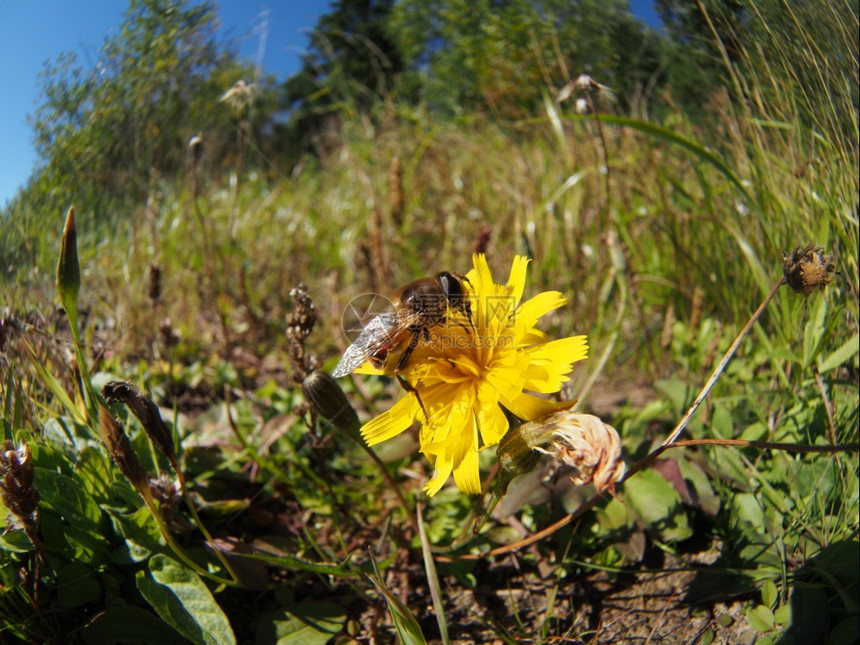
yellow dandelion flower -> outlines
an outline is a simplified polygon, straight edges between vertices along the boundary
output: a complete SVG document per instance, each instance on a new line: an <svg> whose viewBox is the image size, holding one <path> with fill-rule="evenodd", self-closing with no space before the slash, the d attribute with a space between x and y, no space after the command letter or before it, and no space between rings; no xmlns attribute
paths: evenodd
<svg viewBox="0 0 860 645"><path fill-rule="evenodd" d="M426 339L420 343L400 373L418 393L408 393L389 410L364 425L360 432L370 446L391 438L410 427L416 420L421 423L420 450L435 467L435 473L424 489L431 496L438 492L452 473L458 489L471 494L481 493L478 457L480 449L498 444L508 429L509 423L503 408L521 419L532 420L570 407L572 402L552 402L534 395L557 392L567 379L573 363L587 357L587 343L585 335L553 340L534 326L543 315L566 304L565 296L555 291L544 292L522 303L528 259L519 255L514 258L507 285L494 284L485 255L476 254L465 285L471 305L472 321L470 325L462 314L448 311L449 319L445 325L433 328ZM393 355L382 369L375 369L369 363L355 371L371 374L390 373L398 358Z"/></svg>

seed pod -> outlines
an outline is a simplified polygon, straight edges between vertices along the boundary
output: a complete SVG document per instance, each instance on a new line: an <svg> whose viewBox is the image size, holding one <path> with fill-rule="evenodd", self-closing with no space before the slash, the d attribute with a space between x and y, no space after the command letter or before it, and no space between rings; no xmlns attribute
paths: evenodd
<svg viewBox="0 0 860 645"><path fill-rule="evenodd" d="M811 244L804 248L797 247L791 252L783 252L783 270L787 284L795 291L805 296L809 295L816 290L824 290L832 279L831 274L835 273L835 266L832 254L826 253L823 247L816 247Z"/></svg>
<svg viewBox="0 0 860 645"><path fill-rule="evenodd" d="M37 505L40 497L38 492L33 484L34 468L32 460L32 454L28 446L22 442L17 450L11 440L6 440L3 450L0 454L0 491L3 503L11 512L17 522L24 528L28 535L35 526Z"/></svg>
<svg viewBox="0 0 860 645"><path fill-rule="evenodd" d="M134 451L121 423L115 419L105 407L99 405L100 431L102 440L107 447L112 459L121 471L143 497L147 500L151 498L148 481L142 464Z"/></svg>
<svg viewBox="0 0 860 645"><path fill-rule="evenodd" d="M80 268L77 251L76 240L75 211L73 205L68 212L64 227L59 258L57 268L56 285L61 302L70 318L76 316L78 294L81 282Z"/></svg>
<svg viewBox="0 0 860 645"><path fill-rule="evenodd" d="M301 386L304 396L318 414L329 421L337 428L353 436L357 436L361 424L355 411L335 379L327 373L320 370L315 370L308 377L304 379Z"/></svg>
<svg viewBox="0 0 860 645"><path fill-rule="evenodd" d="M174 448L172 432L162 418L158 408L153 401L135 388L131 383L123 381L110 381L103 388L103 395L109 404L115 401L123 402L140 422L149 438L167 458L173 468L179 473L179 463Z"/></svg>
<svg viewBox="0 0 860 645"><path fill-rule="evenodd" d="M529 456L538 452L553 456L572 468L571 479L577 486L592 482L599 493L623 478L625 466L621 458L620 438L616 430L593 415L581 414L567 410L555 413L512 429L508 432L500 443L497 452L500 463L505 469L519 474L531 469L534 465Z"/></svg>

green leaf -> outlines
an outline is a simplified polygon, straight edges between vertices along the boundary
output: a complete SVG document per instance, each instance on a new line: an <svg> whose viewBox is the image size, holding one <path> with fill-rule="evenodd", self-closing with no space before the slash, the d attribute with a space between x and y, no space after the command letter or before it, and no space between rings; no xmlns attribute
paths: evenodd
<svg viewBox="0 0 860 645"><path fill-rule="evenodd" d="M825 338L827 310L827 300L823 297L813 299L814 303L811 308L810 319L806 325L804 331L803 356L803 364L804 368L810 367L816 360L821 350L822 343Z"/></svg>
<svg viewBox="0 0 860 645"><path fill-rule="evenodd" d="M860 617L854 615L843 620L836 625L829 633L826 641L826 645L849 645L856 644L858 635L860 632Z"/></svg>
<svg viewBox="0 0 860 645"><path fill-rule="evenodd" d="M713 431L715 436L719 438L734 438L734 421L731 413L727 407L720 403L715 403L713 409L711 417L710 426Z"/></svg>
<svg viewBox="0 0 860 645"><path fill-rule="evenodd" d="M723 161L711 152L696 142L681 136L669 129L640 120L604 114L596 115L600 121L634 129L685 149L718 170L736 186L750 204L756 203L753 198L742 183Z"/></svg>
<svg viewBox="0 0 860 645"><path fill-rule="evenodd" d="M770 609L763 605L758 605L746 611L746 616L749 621L751 626L759 632L767 632L773 630L775 623L774 616Z"/></svg>
<svg viewBox="0 0 860 645"><path fill-rule="evenodd" d="M41 468L35 468L34 475L34 481L43 502L49 504L52 508L72 525L86 531L93 530L98 530L98 523L102 516L102 512L95 500L87 493L91 492L82 484L81 480Z"/></svg>
<svg viewBox="0 0 860 645"><path fill-rule="evenodd" d="M615 532L622 532L622 529L632 528L633 522L627 507L621 501L616 498L611 498L604 506L596 511L597 520L604 534L611 534Z"/></svg>
<svg viewBox="0 0 860 645"><path fill-rule="evenodd" d="M109 608L100 614L82 630L81 634L85 642L95 645L148 645L154 643L161 645L183 645L188 642L178 634L165 622L149 611L135 606L124 605Z"/></svg>
<svg viewBox="0 0 860 645"><path fill-rule="evenodd" d="M60 570L57 577L57 585L58 599L61 606L65 608L75 608L91 602L97 602L102 596L102 587L95 573L91 568L80 562L71 562Z"/></svg>
<svg viewBox="0 0 860 645"><path fill-rule="evenodd" d="M821 361L819 365L819 372L823 374L836 368L847 362L860 351L860 334L855 333L854 336L847 341L841 346Z"/></svg>
<svg viewBox="0 0 860 645"><path fill-rule="evenodd" d="M774 613L774 617L776 624L783 626L789 625L791 623L792 613L790 604L786 604L779 607Z"/></svg>
<svg viewBox="0 0 860 645"><path fill-rule="evenodd" d="M53 396L57 398L70 415L80 424L86 424L86 419L75 404L57 379L47 370L42 361L28 341L25 339L21 341L27 350L28 355L40 381L48 388Z"/></svg>
<svg viewBox="0 0 860 645"><path fill-rule="evenodd" d="M161 549L163 544L161 533L152 514L146 506L142 506L135 513L125 514L117 509L104 507L110 517L116 533L123 538L122 542L112 554L114 561L123 564L142 562Z"/></svg>
<svg viewBox="0 0 860 645"><path fill-rule="evenodd" d="M424 636L419 623L412 613L401 600L398 596L389 591L381 577L378 564L371 554L374 573L367 576L385 600L401 641L405 645L425 645L427 642Z"/></svg>
<svg viewBox="0 0 860 645"><path fill-rule="evenodd" d="M176 561L164 555L159 554L152 557L149 562L151 578L143 571L139 571L136 576L137 586L143 596L162 618L184 636L197 644L229 645L237 643L229 622L209 590L196 573L184 567Z"/></svg>
<svg viewBox="0 0 860 645"><path fill-rule="evenodd" d="M657 472L651 469L647 469L640 472L636 477L625 484L625 500L633 511L643 523L648 531L657 535L661 541L677 541L685 539L693 535L683 508L680 494L670 483Z"/></svg>
<svg viewBox="0 0 860 645"><path fill-rule="evenodd" d="M655 382L654 388L665 397L669 401L676 416L681 416L695 399L695 390L690 384L676 380L661 380Z"/></svg>
<svg viewBox="0 0 860 645"><path fill-rule="evenodd" d="M698 464L690 462L685 459L678 460L678 462L681 473L685 480L692 485L698 507L706 513L712 516L716 516L720 509L721 503L720 498L715 494L707 475Z"/></svg>
<svg viewBox="0 0 860 645"><path fill-rule="evenodd" d="M0 533L0 551L16 552L21 553L32 551L34 547L32 543L22 529L10 531L4 534Z"/></svg>
<svg viewBox="0 0 860 645"><path fill-rule="evenodd" d="M772 580L765 580L762 585L761 593L762 599L762 604L770 608L774 608L778 599L778 590L775 584Z"/></svg>
<svg viewBox="0 0 860 645"><path fill-rule="evenodd" d="M768 528L768 523L760 503L752 493L739 493L734 496L733 503L734 512L733 517L737 523L745 523L751 526L761 535L766 535Z"/></svg>
<svg viewBox="0 0 860 645"><path fill-rule="evenodd" d="M341 631L346 620L346 614L340 606L327 602L303 602L289 605L281 609L262 614L257 624L254 645L325 645L330 639Z"/></svg>

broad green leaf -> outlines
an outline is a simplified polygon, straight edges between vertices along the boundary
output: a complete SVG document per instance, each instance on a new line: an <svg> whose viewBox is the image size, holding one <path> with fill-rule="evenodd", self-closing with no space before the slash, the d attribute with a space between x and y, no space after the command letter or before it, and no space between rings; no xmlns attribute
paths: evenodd
<svg viewBox="0 0 860 645"><path fill-rule="evenodd" d="M766 439L769 429L765 423L760 421L755 421L744 429L739 438L748 441L762 441Z"/></svg>
<svg viewBox="0 0 860 645"><path fill-rule="evenodd" d="M770 608L774 608L778 599L778 590L775 584L772 580L765 580L762 585L761 593L762 599L762 604Z"/></svg>
<svg viewBox="0 0 860 645"><path fill-rule="evenodd" d="M733 517L736 522L740 523L744 522L755 528L758 533L765 535L768 530L768 524L764 512L760 503L752 493L739 493L734 496L733 503Z"/></svg>
<svg viewBox="0 0 860 645"><path fill-rule="evenodd" d="M110 460L103 451L96 450L93 446L88 446L80 451L78 460L76 464L76 472L81 478L92 495L102 500L106 500L110 498L113 485L113 472L110 466Z"/></svg>
<svg viewBox="0 0 860 645"><path fill-rule="evenodd" d="M790 604L785 604L777 608L774 612L774 619L776 624L785 626L791 624L792 613Z"/></svg>
<svg viewBox="0 0 860 645"><path fill-rule="evenodd" d="M837 368L851 359L860 351L860 335L856 334L841 346L821 361L819 365L819 372L823 374Z"/></svg>
<svg viewBox="0 0 860 645"><path fill-rule="evenodd" d="M156 521L147 507L143 506L133 513L126 514L117 509L105 507L114 527L115 532L124 539L117 549L112 552L112 557L117 563L125 564L144 561L154 553L160 550L163 544L162 537Z"/></svg>
<svg viewBox="0 0 860 645"><path fill-rule="evenodd" d="M698 505L702 510L710 515L715 516L719 511L721 504L720 498L715 494L707 475L698 464L690 462L685 459L680 459L678 462L681 473L686 481L692 485Z"/></svg>
<svg viewBox="0 0 860 645"><path fill-rule="evenodd" d="M731 413L727 407L720 403L714 403L710 424L713 435L717 438L730 438L734 437L734 421Z"/></svg>
<svg viewBox="0 0 860 645"><path fill-rule="evenodd" d="M33 550L33 545L23 530L13 530L4 534L0 532L0 551L18 552L21 553L28 552ZM6 515L0 512L0 521L4 527L7 523L2 519Z"/></svg>
<svg viewBox="0 0 860 645"><path fill-rule="evenodd" d="M757 632L767 632L773 629L775 624L774 617L769 607L762 605L758 605L746 611L746 616L750 623Z"/></svg>
<svg viewBox="0 0 860 645"><path fill-rule="evenodd" d="M48 504L73 526L86 530L97 530L99 521L102 515L101 510L82 480L41 468L36 468L34 474L34 481L43 502Z"/></svg>
<svg viewBox="0 0 860 645"><path fill-rule="evenodd" d="M608 534L631 527L633 523L629 512L626 506L618 499L613 497L601 508L596 511L597 519L603 532Z"/></svg>
<svg viewBox="0 0 860 645"><path fill-rule="evenodd" d="M624 499L649 532L658 536L661 541L678 541L692 536L692 530L687 520L680 495L676 489L655 470L645 469L624 485Z"/></svg>
<svg viewBox="0 0 860 645"><path fill-rule="evenodd" d="M48 544L64 543L80 550L75 556L89 560L91 555L98 554L106 557L108 544L105 534L106 523L102 511L80 479L37 467L34 473L34 482L41 496L41 503L50 508L51 514L43 510L40 522L40 528ZM62 517L63 522L61 526L51 526L50 515Z"/></svg>
<svg viewBox="0 0 860 645"><path fill-rule="evenodd" d="M108 608L89 623L81 632L84 641L93 645L149 645L153 643L160 645L183 645L188 642L164 621L150 611L130 605L122 605Z"/></svg>
<svg viewBox="0 0 860 645"><path fill-rule="evenodd" d="M281 609L263 614L257 623L255 645L325 645L330 639L341 631L346 618L346 613L340 606L329 602L303 602L289 605Z"/></svg>
<svg viewBox="0 0 860 645"><path fill-rule="evenodd" d="M98 601L103 593L96 571L80 562L71 562L59 571L57 577L57 592L60 605L65 608L72 608L79 607L85 604Z"/></svg>
<svg viewBox="0 0 860 645"><path fill-rule="evenodd" d="M682 415L694 400L695 396L694 388L690 384L676 380L661 380L656 381L654 386L656 390L662 394L671 404L676 417Z"/></svg>
<svg viewBox="0 0 860 645"><path fill-rule="evenodd" d="M184 636L196 644L227 645L235 644L236 640L229 622L207 587L196 574L168 556L159 554L152 557L149 562L150 578L144 571L139 571L136 576L137 586L143 596L162 618Z"/></svg>

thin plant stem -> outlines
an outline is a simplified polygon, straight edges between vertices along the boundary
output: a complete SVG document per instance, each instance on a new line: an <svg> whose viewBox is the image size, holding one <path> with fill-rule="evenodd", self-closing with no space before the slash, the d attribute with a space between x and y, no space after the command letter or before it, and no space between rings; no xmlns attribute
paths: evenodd
<svg viewBox="0 0 860 645"><path fill-rule="evenodd" d="M775 284L723 356L713 373L693 403L662 445L665 446L675 442L682 433L727 366L737 349L764 311L779 289L787 281L783 275Z"/></svg>

